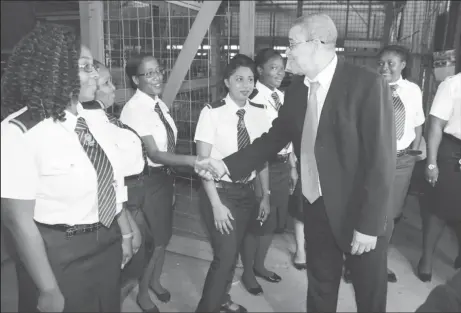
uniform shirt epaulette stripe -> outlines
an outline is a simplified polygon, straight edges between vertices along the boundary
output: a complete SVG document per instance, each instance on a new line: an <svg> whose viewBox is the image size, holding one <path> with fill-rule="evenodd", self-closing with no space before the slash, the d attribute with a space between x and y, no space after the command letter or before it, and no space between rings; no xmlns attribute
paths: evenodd
<svg viewBox="0 0 461 313"><path fill-rule="evenodd" d="M17 126L25 133L26 132L35 126L43 120L43 118L36 118L31 114L32 113L28 110L23 113L10 120L9 122L16 125Z"/></svg>
<svg viewBox="0 0 461 313"><path fill-rule="evenodd" d="M265 109L266 107L265 105L261 104L259 104L249 101L249 104L253 106L258 108Z"/></svg>
<svg viewBox="0 0 461 313"><path fill-rule="evenodd" d="M252 93L250 94L249 99L253 99L259 92L258 89L254 88Z"/></svg>
<svg viewBox="0 0 461 313"><path fill-rule="evenodd" d="M211 109L220 107L226 104L225 100L224 99L220 99L218 100L217 100L211 103L212 104L207 104L207 106Z"/></svg>

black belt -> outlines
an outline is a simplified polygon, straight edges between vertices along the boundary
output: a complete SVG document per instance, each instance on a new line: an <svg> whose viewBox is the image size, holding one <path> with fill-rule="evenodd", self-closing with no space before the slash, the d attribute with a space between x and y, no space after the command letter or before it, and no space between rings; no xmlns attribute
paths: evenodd
<svg viewBox="0 0 461 313"><path fill-rule="evenodd" d="M169 175L171 175L173 172L172 168L168 166L158 166L160 167L147 166L144 171L144 173L146 176L150 176L156 173L165 173Z"/></svg>
<svg viewBox="0 0 461 313"><path fill-rule="evenodd" d="M406 148L404 149L400 150L397 151L396 155L397 157L401 157L405 155L416 156L421 155L423 151Z"/></svg>
<svg viewBox="0 0 461 313"><path fill-rule="evenodd" d="M287 162L289 159L289 153L285 154L278 154L272 159L271 159L270 163L287 163Z"/></svg>
<svg viewBox="0 0 461 313"><path fill-rule="evenodd" d="M95 223L91 224L85 224L73 225L73 226L65 224L56 224L52 225L40 223L41 222L36 222L36 224L40 225L40 226L58 231L65 232L66 234L66 238L71 238L72 236L84 233L92 232L97 230L103 226L100 222ZM116 222L115 220L112 222Z"/></svg>
<svg viewBox="0 0 461 313"><path fill-rule="evenodd" d="M215 184L216 188L233 188L237 187L241 188L249 186L252 188L253 188L253 180L245 183L239 182L229 182L221 180L222 181L216 181Z"/></svg>

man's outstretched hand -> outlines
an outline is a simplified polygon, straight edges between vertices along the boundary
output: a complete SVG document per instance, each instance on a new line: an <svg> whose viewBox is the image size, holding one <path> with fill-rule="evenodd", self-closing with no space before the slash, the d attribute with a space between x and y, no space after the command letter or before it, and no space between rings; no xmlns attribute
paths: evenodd
<svg viewBox="0 0 461 313"><path fill-rule="evenodd" d="M209 180L219 180L225 175L229 173L225 164L222 160L218 160L211 158L202 158L198 157L195 163L194 169L197 174L204 179Z"/></svg>

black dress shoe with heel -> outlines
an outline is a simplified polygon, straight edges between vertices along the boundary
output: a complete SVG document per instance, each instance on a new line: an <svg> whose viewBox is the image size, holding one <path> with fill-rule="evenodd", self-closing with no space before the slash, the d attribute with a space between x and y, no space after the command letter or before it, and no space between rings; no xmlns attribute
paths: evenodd
<svg viewBox="0 0 461 313"><path fill-rule="evenodd" d="M171 299L171 295L169 291L165 291L164 293L158 293L154 290L152 290L156 296L158 300L159 300L164 303L168 303Z"/></svg>
<svg viewBox="0 0 461 313"><path fill-rule="evenodd" d="M432 278L432 272L429 273L425 273L421 271L421 265L420 267L421 261L422 260L420 260L417 267L417 275L419 279L423 282L430 282Z"/></svg>
<svg viewBox="0 0 461 313"><path fill-rule="evenodd" d="M303 270L307 269L307 267L306 263L297 263L293 261L293 266L298 270Z"/></svg>
<svg viewBox="0 0 461 313"><path fill-rule="evenodd" d="M254 269L254 273L256 277L258 277L262 278L267 281L273 283L277 283L281 281L283 279L280 276L275 273L272 272L272 274L268 276L263 275L259 273L255 270Z"/></svg>
<svg viewBox="0 0 461 313"><path fill-rule="evenodd" d="M392 283L396 283L397 282L397 278L395 273L392 270L388 269L387 272L387 278L388 282Z"/></svg>
<svg viewBox="0 0 461 313"><path fill-rule="evenodd" d="M241 280L242 284L247 291L251 294L255 296L258 296L263 294L263 290L261 286L258 283L256 287L250 287L245 283L243 279Z"/></svg>
<svg viewBox="0 0 461 313"><path fill-rule="evenodd" d="M246 308L241 305L237 304L238 308L239 309L235 310L231 309L232 304L235 304L231 301L230 301L226 303L222 305L221 304L220 312L227 313L244 313L248 312Z"/></svg>
<svg viewBox="0 0 461 313"><path fill-rule="evenodd" d="M154 303L154 306L152 307L147 309L143 308L139 302L139 300L136 296L136 303L138 306L142 311L142 312L151 313L155 313L160 312L158 308Z"/></svg>

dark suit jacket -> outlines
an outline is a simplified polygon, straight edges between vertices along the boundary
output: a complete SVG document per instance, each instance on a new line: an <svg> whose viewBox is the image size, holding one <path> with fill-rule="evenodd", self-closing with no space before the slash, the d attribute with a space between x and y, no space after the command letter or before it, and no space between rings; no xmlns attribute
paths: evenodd
<svg viewBox="0 0 461 313"><path fill-rule="evenodd" d="M349 251L354 229L364 234L376 236L384 235L387 222L387 213L390 201L396 163L396 145L392 99L389 86L380 75L367 68L347 63L339 59L327 97L322 110L315 147L315 151L323 197L331 227L338 243L345 252ZM293 142L294 149L299 161L303 126L307 103L308 90L303 81L305 77L298 77L291 84L285 94L285 103L280 109L278 118L274 120L271 129L244 149L224 159L233 180L244 176L282 149L289 141Z"/></svg>

